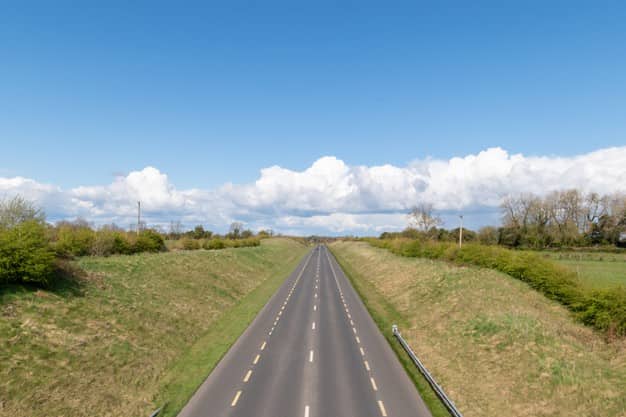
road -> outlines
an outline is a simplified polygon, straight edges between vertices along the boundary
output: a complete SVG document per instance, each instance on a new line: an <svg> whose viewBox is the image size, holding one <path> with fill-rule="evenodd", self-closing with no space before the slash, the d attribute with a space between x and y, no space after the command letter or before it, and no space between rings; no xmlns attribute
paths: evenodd
<svg viewBox="0 0 626 417"><path fill-rule="evenodd" d="M311 251L260 312L249 327L231 348L181 412L179 417L425 417L431 415L402 367L333 256L325 246L318 246Z"/></svg>

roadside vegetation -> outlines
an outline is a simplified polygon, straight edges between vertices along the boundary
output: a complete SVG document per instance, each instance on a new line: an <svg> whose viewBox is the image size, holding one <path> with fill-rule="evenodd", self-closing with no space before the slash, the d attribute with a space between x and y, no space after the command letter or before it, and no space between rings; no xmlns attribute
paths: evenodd
<svg viewBox="0 0 626 417"><path fill-rule="evenodd" d="M414 207L408 215L409 227L401 232L385 232L377 239L367 239L372 245L388 249L399 255L449 261L461 265L472 265L489 268L505 273L526 283L549 298L563 304L582 322L602 332L609 338L626 336L626 262L611 263L579 259L584 250L598 258L603 253L611 253L618 257L626 256L626 251L619 246L626 246L626 194L605 195L568 190L552 192L542 197L531 194L509 196L503 199L501 205L503 224L499 227L486 226L476 232L463 228L448 230L439 227L443 222L434 212L432 204L424 203ZM462 250L458 245L463 242Z"/></svg>
<svg viewBox="0 0 626 417"><path fill-rule="evenodd" d="M402 239L370 239L369 243L375 246L388 249L397 255L443 260L462 265L473 265L493 269L507 274L526 283L549 298L559 302L571 310L580 321L601 331L608 337L626 336L626 288L622 286L600 289L594 289L582 283L575 272L550 260L528 251L517 251L499 247L476 244L467 244L460 248L453 243L437 242L416 239L412 240Z"/></svg>
<svg viewBox="0 0 626 417"><path fill-rule="evenodd" d="M221 236L206 230L200 225L189 231L182 232L180 224L168 233L141 225L138 231L127 231L112 224L94 228L86 220L62 221L52 224L46 222L45 214L32 203L18 196L8 200L0 200L0 284L17 283L42 287L52 286L66 273L63 269L68 259L84 256L95 256L128 255L148 252L155 253L170 250L189 250L202 249L213 250L259 246L261 239L271 237L271 232L262 231L256 234L243 228L241 223L236 222L231 225L229 233Z"/></svg>
<svg viewBox="0 0 626 417"><path fill-rule="evenodd" d="M164 416L174 416L295 266L308 248L291 238L263 239L260 246L216 251L183 251L97 257L87 256L68 261L63 274L48 286L40 288L24 285L18 281L0 286L0 416L15 417L108 415L147 416L158 407L165 406Z"/></svg>
<svg viewBox="0 0 626 417"><path fill-rule="evenodd" d="M398 324L403 335L466 417L514 415L519 416L626 416L626 341L622 338L609 339L574 320L562 305L533 290L520 280L493 269L475 266L466 261L459 265L441 260L399 256L388 250L374 247L365 242L341 241L329 246L359 292L375 320L418 383L419 379L391 335L390 324Z"/></svg>

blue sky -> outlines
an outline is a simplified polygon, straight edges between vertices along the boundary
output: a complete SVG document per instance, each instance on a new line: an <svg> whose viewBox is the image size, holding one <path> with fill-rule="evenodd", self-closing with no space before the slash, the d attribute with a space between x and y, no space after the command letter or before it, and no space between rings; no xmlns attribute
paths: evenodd
<svg viewBox="0 0 626 417"><path fill-rule="evenodd" d="M261 169L275 165L299 172L307 169L323 156L334 156L349 166L406 165L429 157L440 160L473 155L493 147L528 156L570 157L626 144L626 6L621 2L397 2L391 3L277 2L105 2L77 7L75 2L23 2L0 5L0 178L24 177L65 189L110 184L116 177L154 166L178 189L214 190L229 182L246 185L259 178Z"/></svg>

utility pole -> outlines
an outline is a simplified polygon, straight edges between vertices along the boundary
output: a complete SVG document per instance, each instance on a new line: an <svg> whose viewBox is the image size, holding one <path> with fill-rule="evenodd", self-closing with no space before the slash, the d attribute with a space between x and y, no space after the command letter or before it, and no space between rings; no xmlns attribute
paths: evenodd
<svg viewBox="0 0 626 417"><path fill-rule="evenodd" d="M463 215L460 215L460 221L459 238L459 248L463 247L462 246L462 242L463 226Z"/></svg>
<svg viewBox="0 0 626 417"><path fill-rule="evenodd" d="M141 210L140 201L137 201L138 212L137 213L137 235L138 237L140 232Z"/></svg>

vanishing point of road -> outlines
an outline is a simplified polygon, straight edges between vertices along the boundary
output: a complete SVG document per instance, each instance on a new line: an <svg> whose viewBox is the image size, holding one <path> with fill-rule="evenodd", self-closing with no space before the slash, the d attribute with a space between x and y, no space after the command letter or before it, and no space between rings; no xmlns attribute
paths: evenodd
<svg viewBox="0 0 626 417"><path fill-rule="evenodd" d="M318 246L309 253L261 311L249 327L231 348L181 412L178 417L428 417L430 413L390 347L378 329L355 291L332 255L325 246Z"/></svg>

